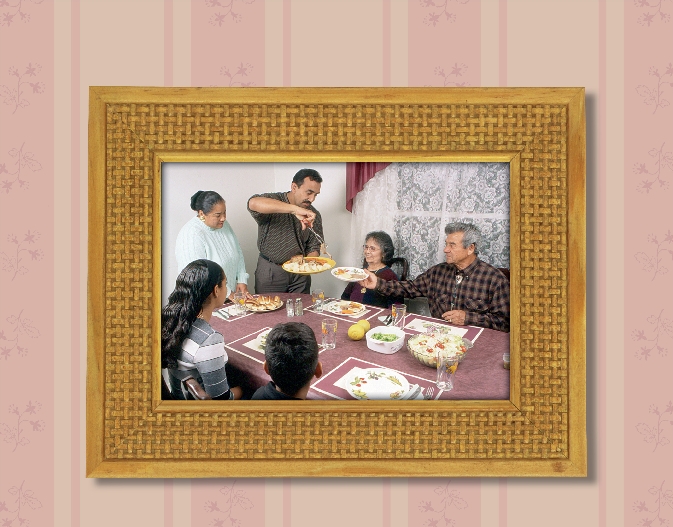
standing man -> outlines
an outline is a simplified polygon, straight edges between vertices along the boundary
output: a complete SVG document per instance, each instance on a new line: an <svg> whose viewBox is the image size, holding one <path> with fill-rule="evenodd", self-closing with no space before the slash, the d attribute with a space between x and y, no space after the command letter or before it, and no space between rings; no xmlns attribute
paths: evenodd
<svg viewBox="0 0 673 527"><path fill-rule="evenodd" d="M321 214L311 205L320 192L322 177L315 169L301 169L295 174L289 192L257 194L251 197L248 202L248 209L258 225L258 238L257 245L260 252L255 273L255 293L284 292L310 294L311 279L310 275L300 275L287 272L280 266L295 255L312 256L319 256L321 243L307 227L312 227L318 235L324 239Z"/></svg>
<svg viewBox="0 0 673 527"><path fill-rule="evenodd" d="M359 283L384 295L404 296L410 298L424 296L428 298L430 310L433 317L443 319L454 325L471 325L509 332L510 310L509 282L503 273L494 267L478 258L478 247L481 242L481 233L475 225L467 223L449 223L445 228L446 237L444 251L447 261L432 267L412 281L383 281L367 270L368 277Z"/></svg>

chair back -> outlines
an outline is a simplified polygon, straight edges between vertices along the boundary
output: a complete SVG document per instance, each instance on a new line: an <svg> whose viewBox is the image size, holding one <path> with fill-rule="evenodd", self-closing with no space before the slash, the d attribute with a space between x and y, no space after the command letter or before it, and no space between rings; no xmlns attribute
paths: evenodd
<svg viewBox="0 0 673 527"><path fill-rule="evenodd" d="M509 283L510 280L510 269L506 268L498 268L498 270L502 272L505 276L507 279Z"/></svg>
<svg viewBox="0 0 673 527"><path fill-rule="evenodd" d="M407 280L409 268L409 265L407 259L403 257L395 257L390 260L390 267L395 271L398 276L400 281ZM394 269L393 266L398 266L400 271L399 272Z"/></svg>
<svg viewBox="0 0 673 527"><path fill-rule="evenodd" d="M211 396L207 394L199 382L191 376L182 381L182 384L188 393L193 399L200 400L207 400L211 399ZM162 400L173 400L174 398L163 374L161 375L162 385Z"/></svg>

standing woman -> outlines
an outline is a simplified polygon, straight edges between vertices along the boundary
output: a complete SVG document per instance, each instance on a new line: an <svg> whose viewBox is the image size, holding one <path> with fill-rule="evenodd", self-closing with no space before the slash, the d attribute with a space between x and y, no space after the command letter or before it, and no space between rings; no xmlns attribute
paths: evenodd
<svg viewBox="0 0 673 527"><path fill-rule="evenodd" d="M373 231L366 235L363 251L364 256L363 267L384 280L398 280L398 275L389 267L394 255L394 246L391 238L385 231ZM402 301L397 297L388 297L380 294L374 290L366 289L356 282L351 282L346 287L341 297L344 300L348 300L385 308L389 308L392 304Z"/></svg>
<svg viewBox="0 0 673 527"><path fill-rule="evenodd" d="M184 225L177 237L175 252L179 270L183 269L191 262L198 259L207 259L216 262L224 269L225 275L230 278L230 285L227 289L227 297L233 298L231 287L235 286L235 290L248 293L247 283L248 277L245 267L244 257L238 240L230 225L226 220L226 204L224 200L216 191L198 191L191 198L191 208L198 214Z"/></svg>
<svg viewBox="0 0 673 527"><path fill-rule="evenodd" d="M174 399L191 399L183 384L184 379L191 377L197 380L212 399L241 399L242 391L240 387L229 387L225 371L225 367L228 357L225 349L223 336L209 325L213 310L222 306L226 298L226 277L220 265L210 260L201 259L190 263L182 270L177 279L175 289L168 299L168 304L162 311L161 349L162 367L168 369L171 393Z"/></svg>

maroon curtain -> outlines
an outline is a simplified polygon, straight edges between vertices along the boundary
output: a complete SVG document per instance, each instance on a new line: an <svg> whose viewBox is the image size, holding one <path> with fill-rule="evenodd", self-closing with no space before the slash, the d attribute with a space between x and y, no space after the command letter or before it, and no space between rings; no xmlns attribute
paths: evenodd
<svg viewBox="0 0 673 527"><path fill-rule="evenodd" d="M391 163L362 162L346 163L346 209L352 213L353 201L355 197L364 187L365 183L374 177L376 173L387 167Z"/></svg>

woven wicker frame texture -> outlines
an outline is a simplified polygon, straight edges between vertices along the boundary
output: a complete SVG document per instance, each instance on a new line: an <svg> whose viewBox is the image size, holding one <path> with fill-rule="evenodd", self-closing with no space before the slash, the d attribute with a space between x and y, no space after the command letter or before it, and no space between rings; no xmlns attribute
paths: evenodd
<svg viewBox="0 0 673 527"><path fill-rule="evenodd" d="M584 141L583 89L549 93L532 89L520 103L482 89L463 103L452 92L400 89L374 95L374 101L358 101L361 90L333 97L319 90L258 90L250 102L226 102L233 90L204 95L193 90L175 91L92 88L90 125L100 140L90 140L90 195L96 196L103 225L90 224L90 240L100 248L90 252L88 420L88 471L90 475L158 475L176 470L100 470L101 463L117 461L225 461L264 460L415 461L402 470L386 470L381 463L361 475L432 475L439 469L421 469L424 460L544 460L546 469L517 469L517 464L487 464L471 473L468 465L439 464L440 472L476 475L534 474L581 475L586 472L584 348L571 350L572 335L584 345L584 308L569 301L572 276L583 270L584 218L569 218L572 200L584 202L584 182L575 194L569 183L569 122L579 121ZM512 373L510 401L374 403L302 403L298 406L260 406L253 403L179 403L158 401L158 355L160 308L155 291L160 260L160 166L166 159L241 159L277 161L296 154L310 160L313 153L321 154L320 160L366 160L426 159L509 159L512 176ZM569 236L575 222L581 224L579 262L573 264ZM281 462L247 475L284 475L297 473ZM578 436L571 470L570 401L578 405L573 433ZM320 475L360 475L345 463ZM581 99L581 117L569 116L569 109ZM580 316L581 324L570 328L571 311ZM581 142L581 171L584 178L584 146ZM103 262L90 262L98 249ZM194 470L183 475L214 475ZM576 282L584 289L584 276Z"/></svg>

